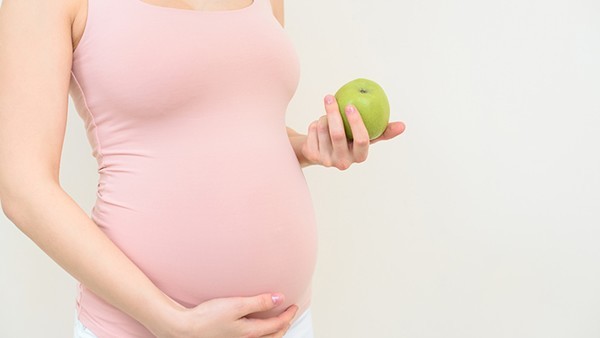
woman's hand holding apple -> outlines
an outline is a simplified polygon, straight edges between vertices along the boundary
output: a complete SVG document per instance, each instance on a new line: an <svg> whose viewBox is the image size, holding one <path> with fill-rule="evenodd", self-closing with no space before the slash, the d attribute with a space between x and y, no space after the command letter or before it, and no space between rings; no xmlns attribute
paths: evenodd
<svg viewBox="0 0 600 338"><path fill-rule="evenodd" d="M356 107L352 105L345 106L345 112L353 134L353 141L348 141L346 136L342 119L336 98L332 95L328 95L324 97L326 114L311 123L308 128L308 133L302 145L301 150L303 156L310 165L321 165L327 167L335 167L341 170L346 170L354 163L359 163L365 161L368 155L369 145L379 141L391 139L401 134L405 128L404 122L395 122L389 123L383 134L373 140L369 140L368 132Z"/></svg>

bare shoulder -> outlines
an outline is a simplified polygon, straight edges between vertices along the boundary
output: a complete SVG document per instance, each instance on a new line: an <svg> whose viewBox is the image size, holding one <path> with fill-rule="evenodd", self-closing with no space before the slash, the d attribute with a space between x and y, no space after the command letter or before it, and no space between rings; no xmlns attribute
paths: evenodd
<svg viewBox="0 0 600 338"><path fill-rule="evenodd" d="M0 4L0 12L4 16L28 15L33 16L60 16L65 20L73 21L81 4L88 0L57 0L49 1L27 0L3 0Z"/></svg>
<svg viewBox="0 0 600 338"><path fill-rule="evenodd" d="M0 122L0 190L10 191L12 186L19 191L22 187L22 180L15 180L16 177L29 177L44 178L51 177L58 182L58 170L65 129L68 106L68 93L72 60L72 23L79 5L76 0L3 0L0 9Z"/></svg>
<svg viewBox="0 0 600 338"><path fill-rule="evenodd" d="M0 18L7 21L18 23L26 29L35 29L34 25L47 27L50 25L67 25L72 26L76 19L81 17L80 13L87 0L55 0L49 1L27 0L2 0L0 3Z"/></svg>

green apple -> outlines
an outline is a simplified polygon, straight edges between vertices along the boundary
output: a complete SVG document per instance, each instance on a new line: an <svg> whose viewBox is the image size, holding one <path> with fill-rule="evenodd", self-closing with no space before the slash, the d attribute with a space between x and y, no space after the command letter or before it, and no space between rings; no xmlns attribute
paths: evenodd
<svg viewBox="0 0 600 338"><path fill-rule="evenodd" d="M370 140L377 138L385 131L389 122L390 110L388 98L382 87L374 81L363 78L359 78L349 82L341 87L336 93L335 96L342 118L347 139L351 141L353 137L351 129L345 113L345 109L348 104L354 105L359 112L368 132Z"/></svg>

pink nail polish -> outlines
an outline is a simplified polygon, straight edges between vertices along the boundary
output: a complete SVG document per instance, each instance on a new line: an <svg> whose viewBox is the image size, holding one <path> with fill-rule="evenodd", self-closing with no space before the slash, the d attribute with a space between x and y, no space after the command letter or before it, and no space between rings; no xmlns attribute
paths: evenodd
<svg viewBox="0 0 600 338"><path fill-rule="evenodd" d="M278 304L281 300L281 296L279 295L272 295L272 300L274 304Z"/></svg>
<svg viewBox="0 0 600 338"><path fill-rule="evenodd" d="M332 104L333 102L333 97L331 95L327 95L325 98L326 105L327 104Z"/></svg>
<svg viewBox="0 0 600 338"><path fill-rule="evenodd" d="M356 111L352 105L347 105L345 110L346 114L354 114Z"/></svg>

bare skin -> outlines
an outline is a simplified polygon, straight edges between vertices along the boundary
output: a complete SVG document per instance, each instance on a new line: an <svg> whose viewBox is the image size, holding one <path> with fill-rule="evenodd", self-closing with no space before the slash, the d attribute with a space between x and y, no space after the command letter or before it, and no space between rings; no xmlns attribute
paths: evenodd
<svg viewBox="0 0 600 338"><path fill-rule="evenodd" d="M0 10L0 197L3 212L15 225L66 271L101 297L144 325L157 337L274 337L281 338L287 331L298 309L296 305L281 310L280 315L265 319L246 318L248 314L273 309L283 303L285 295L270 293L246 297L217 298L204 302L193 308L185 308L163 293L148 278L97 226L70 196L60 186L59 171L68 107L68 91L73 52L81 38L85 24L87 0L69 0L39 1L33 0L3 0ZM280 296L273 301L273 295Z"/></svg>
<svg viewBox="0 0 600 338"><path fill-rule="evenodd" d="M355 136L354 142L346 142L344 135L343 126L336 101L328 103L327 98L332 95L325 95L325 107L326 113L309 125L306 136L287 126L287 133L300 165L304 167L315 165L319 165L327 167L334 167L340 170L346 170L354 163L364 162L367 158L369 146L377 142L391 139L401 134L405 129L404 123L399 121L390 123L384 133L376 139L369 141L366 130L358 114L350 114L349 122ZM135 0L158 6L194 10L210 10L239 9L250 5L253 0L241 0L225 1L213 0L197 1L149 0ZM87 12L87 0L72 0L78 4L72 27L73 48L74 50L83 34ZM284 0L271 0L274 15L283 27L284 23Z"/></svg>
<svg viewBox="0 0 600 338"><path fill-rule="evenodd" d="M66 271L105 300L140 322L159 338L183 337L262 337L281 338L287 331L298 309L296 304L282 310L280 315L266 319L248 319L247 314L269 310L281 304L285 295L279 295L280 301L273 301L272 297L276 292L248 297L219 298L207 301L193 308L185 308L171 299L153 284L147 277L98 227L70 196L60 187L59 172L62 147L64 140L68 107L68 91L73 52L81 39L87 17L87 0L3 0L0 10L0 198L3 212L15 225ZM325 105L327 113L309 127L308 135L300 134L288 127L289 138L301 166L316 165L333 166L346 170L352 163L365 161L370 142L364 139L366 130L357 115L349 118L355 138L353 145L341 140L340 133L343 129L334 113L338 109L334 101ZM148 0L154 4L193 10L221 10L242 8L252 3L248 0L197 0L193 2ZM401 122L391 123L380 140L387 140L399 135L405 128ZM271 0L275 16L283 26L283 0Z"/></svg>

